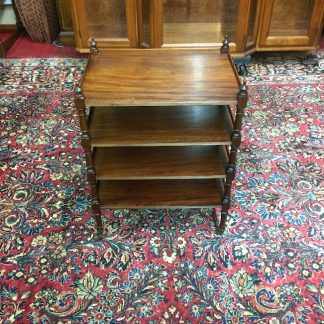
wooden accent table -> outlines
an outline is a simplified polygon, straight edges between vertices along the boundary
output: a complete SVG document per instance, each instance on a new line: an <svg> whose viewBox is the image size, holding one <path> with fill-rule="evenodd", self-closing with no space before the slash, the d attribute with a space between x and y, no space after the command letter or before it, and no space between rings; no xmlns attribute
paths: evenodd
<svg viewBox="0 0 324 324"><path fill-rule="evenodd" d="M75 102L79 113L82 136L81 138L86 157L88 176L92 191L92 203L97 222L98 230L102 230L100 207L109 208L176 208L189 207L212 208L221 205L221 218L217 231L222 233L225 228L227 214L230 207L231 186L235 175L235 164L237 152L241 139L242 114L247 102L247 89L245 84L241 84L228 51L228 45L225 40L220 52L216 49L112 49L98 52L92 40L92 51L82 83L76 92ZM237 111L235 119L231 112L230 105L236 105ZM86 113L87 106L90 110L88 119Z"/></svg>

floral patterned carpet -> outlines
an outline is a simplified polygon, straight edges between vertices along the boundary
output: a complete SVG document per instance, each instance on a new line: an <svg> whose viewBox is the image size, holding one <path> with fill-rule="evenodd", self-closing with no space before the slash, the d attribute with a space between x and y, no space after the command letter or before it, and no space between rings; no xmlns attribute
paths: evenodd
<svg viewBox="0 0 324 324"><path fill-rule="evenodd" d="M227 229L223 236L215 236L211 210L135 210L104 211L105 235L103 240L96 242L83 154L80 144L78 119L73 101L73 91L86 63L86 59L5 59L0 61L0 132L0 323L7 323L229 323L324 323L323 240L323 152L324 134L323 93L324 87L323 68L323 53L316 52L311 54L257 55L248 66L249 103L245 112L243 140L239 156L234 196Z"/></svg>

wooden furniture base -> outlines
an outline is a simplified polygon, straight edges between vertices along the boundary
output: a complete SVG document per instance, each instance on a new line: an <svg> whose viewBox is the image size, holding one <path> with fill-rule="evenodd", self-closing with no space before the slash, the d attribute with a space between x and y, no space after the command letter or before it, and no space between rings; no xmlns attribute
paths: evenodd
<svg viewBox="0 0 324 324"><path fill-rule="evenodd" d="M226 219L230 206L231 188L235 173L236 154L241 138L242 113L247 103L247 89L245 84L241 84L228 50L228 42L224 41L221 51L214 49L161 49L149 50L113 49L100 51L95 47L96 43L92 39L92 53L82 82L76 93L75 101L80 119L82 144L86 158L89 182L91 186L93 208L97 223L98 230L102 231L100 208L120 209L163 208L221 208L221 215L216 233L221 233L225 230ZM231 113L230 105L236 105L236 116ZM86 109L90 110L87 118Z"/></svg>

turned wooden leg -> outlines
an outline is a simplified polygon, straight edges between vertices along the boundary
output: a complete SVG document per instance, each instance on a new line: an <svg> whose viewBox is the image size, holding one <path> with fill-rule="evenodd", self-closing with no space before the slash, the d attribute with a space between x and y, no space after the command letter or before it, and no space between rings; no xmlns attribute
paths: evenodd
<svg viewBox="0 0 324 324"><path fill-rule="evenodd" d="M236 171L234 165L228 165L227 169L226 170L226 178L224 194L222 201L221 210L221 217L220 222L217 228L216 227L216 232L217 234L221 234L225 231L226 223L228 212L230 208L230 202L232 182L234 180Z"/></svg>
<svg viewBox="0 0 324 324"><path fill-rule="evenodd" d="M97 240L101 240L103 236L103 226L102 221L100 204L99 200L94 198L93 200L92 198L92 206L97 227Z"/></svg>
<svg viewBox="0 0 324 324"><path fill-rule="evenodd" d="M217 234L222 234L225 230L228 213L230 206L232 183L235 178L236 168L236 164L237 152L239 147L241 143L241 133L243 113L245 107L246 107L248 98L247 89L245 82L240 86L240 90L237 96L237 108L231 140L232 143L229 158L229 162L228 166L226 170L226 174L225 187L221 210L221 217L220 222L216 230Z"/></svg>
<svg viewBox="0 0 324 324"><path fill-rule="evenodd" d="M91 195L92 197L91 202L93 211L97 226L98 236L102 236L103 230L100 205L97 188L96 174L93 162L91 144L91 140L90 135L88 131L85 102L82 90L78 87L76 90L75 100L75 104L78 112L80 122L81 134L81 144L84 149L87 167L87 179L89 182L91 189Z"/></svg>
<svg viewBox="0 0 324 324"><path fill-rule="evenodd" d="M87 176L91 189L92 198L91 203L92 201L92 207L94 214L94 215L96 222L98 233L100 232L102 236L103 230L103 228L101 214L100 202L99 202L97 186L96 175L95 169L93 166L89 166L88 168L87 166Z"/></svg>

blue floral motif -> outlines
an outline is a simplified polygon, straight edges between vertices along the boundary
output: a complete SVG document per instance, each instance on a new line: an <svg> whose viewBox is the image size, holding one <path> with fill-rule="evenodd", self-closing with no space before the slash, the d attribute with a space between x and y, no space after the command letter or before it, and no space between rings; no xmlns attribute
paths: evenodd
<svg viewBox="0 0 324 324"><path fill-rule="evenodd" d="M234 298L230 293L228 290L222 290L220 294L220 302L223 307L226 308L230 307L234 302Z"/></svg>
<svg viewBox="0 0 324 324"><path fill-rule="evenodd" d="M273 173L269 175L269 182L273 184L284 184L288 183L288 181L287 177L280 173L276 172L277 173Z"/></svg>
<svg viewBox="0 0 324 324"><path fill-rule="evenodd" d="M284 216L287 220L290 223L297 226L301 226L305 224L307 220L306 216L302 213L299 213L297 214L290 211L286 211L285 213L284 211Z"/></svg>
<svg viewBox="0 0 324 324"><path fill-rule="evenodd" d="M185 291L185 292L179 295L178 299L183 302L186 307L190 302L191 302L193 298L193 294L192 294L187 291Z"/></svg>
<svg viewBox="0 0 324 324"><path fill-rule="evenodd" d="M88 197L84 196L79 196L75 198L72 205L71 206L71 210L75 211L76 212L82 212L87 209L89 205L89 201Z"/></svg>
<svg viewBox="0 0 324 324"><path fill-rule="evenodd" d="M234 194L233 199L239 203L242 207L246 207L254 205L253 204L253 202L250 196L251 194L251 192L250 191L246 191L240 190L241 191L237 191L235 195Z"/></svg>
<svg viewBox="0 0 324 324"><path fill-rule="evenodd" d="M257 206L257 211L261 218L265 220L273 220L278 219L280 218L280 214L277 210L276 212L276 206L272 204L259 204L261 205Z"/></svg>
<svg viewBox="0 0 324 324"><path fill-rule="evenodd" d="M100 302L103 304L110 306L113 306L118 302L119 298L119 294L116 290L110 289L109 291L105 291L105 292L101 294L100 298Z"/></svg>
<svg viewBox="0 0 324 324"><path fill-rule="evenodd" d="M162 302L165 301L165 298L158 293L156 292L155 292L151 294L150 293L149 298L152 303L152 304L157 306L158 305Z"/></svg>
<svg viewBox="0 0 324 324"><path fill-rule="evenodd" d="M124 282L120 285L120 289L121 293L129 295L135 292L136 289L133 283L128 281L125 282Z"/></svg>
<svg viewBox="0 0 324 324"><path fill-rule="evenodd" d="M226 314L224 322L224 324L242 323L243 321L243 315L239 310L235 309L232 308L228 314Z"/></svg>
<svg viewBox="0 0 324 324"><path fill-rule="evenodd" d="M266 183L264 179L262 178L248 178L248 185L251 189L255 189L259 190L264 189Z"/></svg>
<svg viewBox="0 0 324 324"><path fill-rule="evenodd" d="M67 212L63 211L56 213L52 215L51 216L49 222L50 225L58 227L65 226L71 221L71 217L70 216Z"/></svg>
<svg viewBox="0 0 324 324"><path fill-rule="evenodd" d="M44 229L45 225L45 223L41 223L35 224L27 222L24 222L22 226L22 233L26 234L27 235L34 235L39 233Z"/></svg>
<svg viewBox="0 0 324 324"><path fill-rule="evenodd" d="M190 313L193 318L196 318L200 317L201 313L202 313L203 307L201 305L193 304L190 308Z"/></svg>
<svg viewBox="0 0 324 324"><path fill-rule="evenodd" d="M103 307L98 307L100 308L95 308L93 312L91 314L90 312L89 320L89 324L104 324L108 322L112 317L112 312L109 308Z"/></svg>
<svg viewBox="0 0 324 324"><path fill-rule="evenodd" d="M197 279L200 281L206 278L208 274L208 272L206 268L202 266L198 266L200 267L197 267L196 272Z"/></svg>
<svg viewBox="0 0 324 324"><path fill-rule="evenodd" d="M144 276L140 269L136 268L132 268L129 273L129 278L130 280L141 281L144 277Z"/></svg>
<svg viewBox="0 0 324 324"><path fill-rule="evenodd" d="M203 287L208 296L212 296L218 289L218 285L217 281L213 278L208 278L206 282L204 283Z"/></svg>
<svg viewBox="0 0 324 324"><path fill-rule="evenodd" d="M149 304L139 304L137 305L136 306L136 310L138 314L141 318L147 318L153 315L153 312Z"/></svg>

